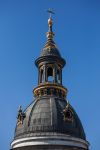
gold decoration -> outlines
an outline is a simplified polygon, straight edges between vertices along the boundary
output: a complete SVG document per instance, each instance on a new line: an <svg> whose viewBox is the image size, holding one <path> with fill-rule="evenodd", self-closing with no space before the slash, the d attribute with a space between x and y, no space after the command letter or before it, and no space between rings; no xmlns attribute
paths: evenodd
<svg viewBox="0 0 100 150"><path fill-rule="evenodd" d="M50 95L58 97L65 99L66 97L67 89L65 88L61 85L58 86L58 84L52 83L54 84L48 83L44 84L40 84L38 87L34 88L33 93L34 91L34 96L37 97L45 96Z"/></svg>
<svg viewBox="0 0 100 150"><path fill-rule="evenodd" d="M48 21L48 25L51 26L53 25L53 21L52 18L49 18Z"/></svg>
<svg viewBox="0 0 100 150"><path fill-rule="evenodd" d="M48 83L46 84L42 84L35 88L34 89L34 93L40 89L49 88L53 88L63 91L65 94L68 90L66 88L61 85L58 86L58 84L54 83L53 84L51 83L52 84Z"/></svg>

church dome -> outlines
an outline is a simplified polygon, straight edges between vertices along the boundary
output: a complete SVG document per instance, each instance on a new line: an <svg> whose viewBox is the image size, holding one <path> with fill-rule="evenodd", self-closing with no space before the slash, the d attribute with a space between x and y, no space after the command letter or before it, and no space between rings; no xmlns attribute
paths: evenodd
<svg viewBox="0 0 100 150"><path fill-rule="evenodd" d="M66 119L64 119L64 109L66 108L67 102L66 100L58 99L60 98L48 97L46 98L47 97L36 100L29 106L27 108L24 113L25 113L25 119L23 120L23 124L19 125L16 126L15 135L15 139L18 138L28 137L36 135L39 133L46 133L50 132L54 133L60 133L65 134L69 136L80 138L84 140L85 140L85 134L81 123L76 113L70 104L69 103L67 115Z"/></svg>
<svg viewBox="0 0 100 150"><path fill-rule="evenodd" d="M54 34L52 30L52 26L53 22L51 17L48 19L48 23L49 29L47 33L47 41L43 49L42 50L41 55L40 57L36 59L35 63L38 69L38 84L33 90L34 98L35 100L27 107L25 111L24 112L20 106L17 117L17 123L16 125L14 139L11 144L11 148L15 150L34 150L32 149L39 150L63 150L67 149L72 150L74 149L79 150L81 149L88 150L88 143L86 140L86 138L83 127L80 120L78 116L73 108L67 100L67 92L68 92L67 88L63 86L62 81L62 72L63 68L65 65L66 61L62 58L56 45L53 40L53 38ZM51 13L50 9L49 12Z"/></svg>
<svg viewBox="0 0 100 150"><path fill-rule="evenodd" d="M44 48L42 49L41 56L54 56L61 57L60 53L54 41L52 40L48 40Z"/></svg>

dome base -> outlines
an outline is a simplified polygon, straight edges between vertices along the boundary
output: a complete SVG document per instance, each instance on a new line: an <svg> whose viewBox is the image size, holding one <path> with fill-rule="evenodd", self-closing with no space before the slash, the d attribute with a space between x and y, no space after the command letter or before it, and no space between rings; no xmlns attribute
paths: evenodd
<svg viewBox="0 0 100 150"><path fill-rule="evenodd" d="M54 150L55 148L55 150L59 148L59 150L64 150L64 148L72 147L71 148L72 150L73 146L75 148L76 146L76 149L85 149L87 150L88 148L88 142L84 140L77 138L69 136L64 134L52 133L44 133L42 136L42 134L38 136L25 138L17 139L12 142L11 145L12 148L18 150L16 149L20 150L23 146L24 148L24 150L25 150L25 146L26 148L26 150L28 150L28 146L29 148L29 150L31 150L31 148L29 147L31 147L36 150L36 149L41 150L48 149L46 150L52 149Z"/></svg>

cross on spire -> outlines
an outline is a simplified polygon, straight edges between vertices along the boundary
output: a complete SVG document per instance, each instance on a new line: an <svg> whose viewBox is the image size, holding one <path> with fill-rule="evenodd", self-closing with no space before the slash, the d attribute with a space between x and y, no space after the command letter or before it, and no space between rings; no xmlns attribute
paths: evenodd
<svg viewBox="0 0 100 150"><path fill-rule="evenodd" d="M53 13L54 14L55 14L53 10L49 8L47 11L49 14L50 19L51 18Z"/></svg>

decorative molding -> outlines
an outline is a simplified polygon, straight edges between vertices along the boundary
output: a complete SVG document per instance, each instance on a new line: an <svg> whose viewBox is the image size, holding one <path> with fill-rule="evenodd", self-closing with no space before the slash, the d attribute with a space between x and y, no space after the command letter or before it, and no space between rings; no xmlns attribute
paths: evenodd
<svg viewBox="0 0 100 150"><path fill-rule="evenodd" d="M61 98L66 99L66 92L58 87L52 87L48 86L48 87L43 86L43 87L35 89L34 94L35 97L47 96L51 95L52 96L56 96Z"/></svg>
<svg viewBox="0 0 100 150"><path fill-rule="evenodd" d="M76 147L74 146L81 148L88 149L89 143L86 141L81 139L68 136L64 136L63 133L61 136L61 134L59 135L52 135L37 137L39 136L33 137L31 137L19 139L14 140L11 144L12 149L13 148L16 148L25 146L36 145L34 146L39 145L56 145L54 146L58 145L67 146L65 147L69 146L73 146Z"/></svg>

